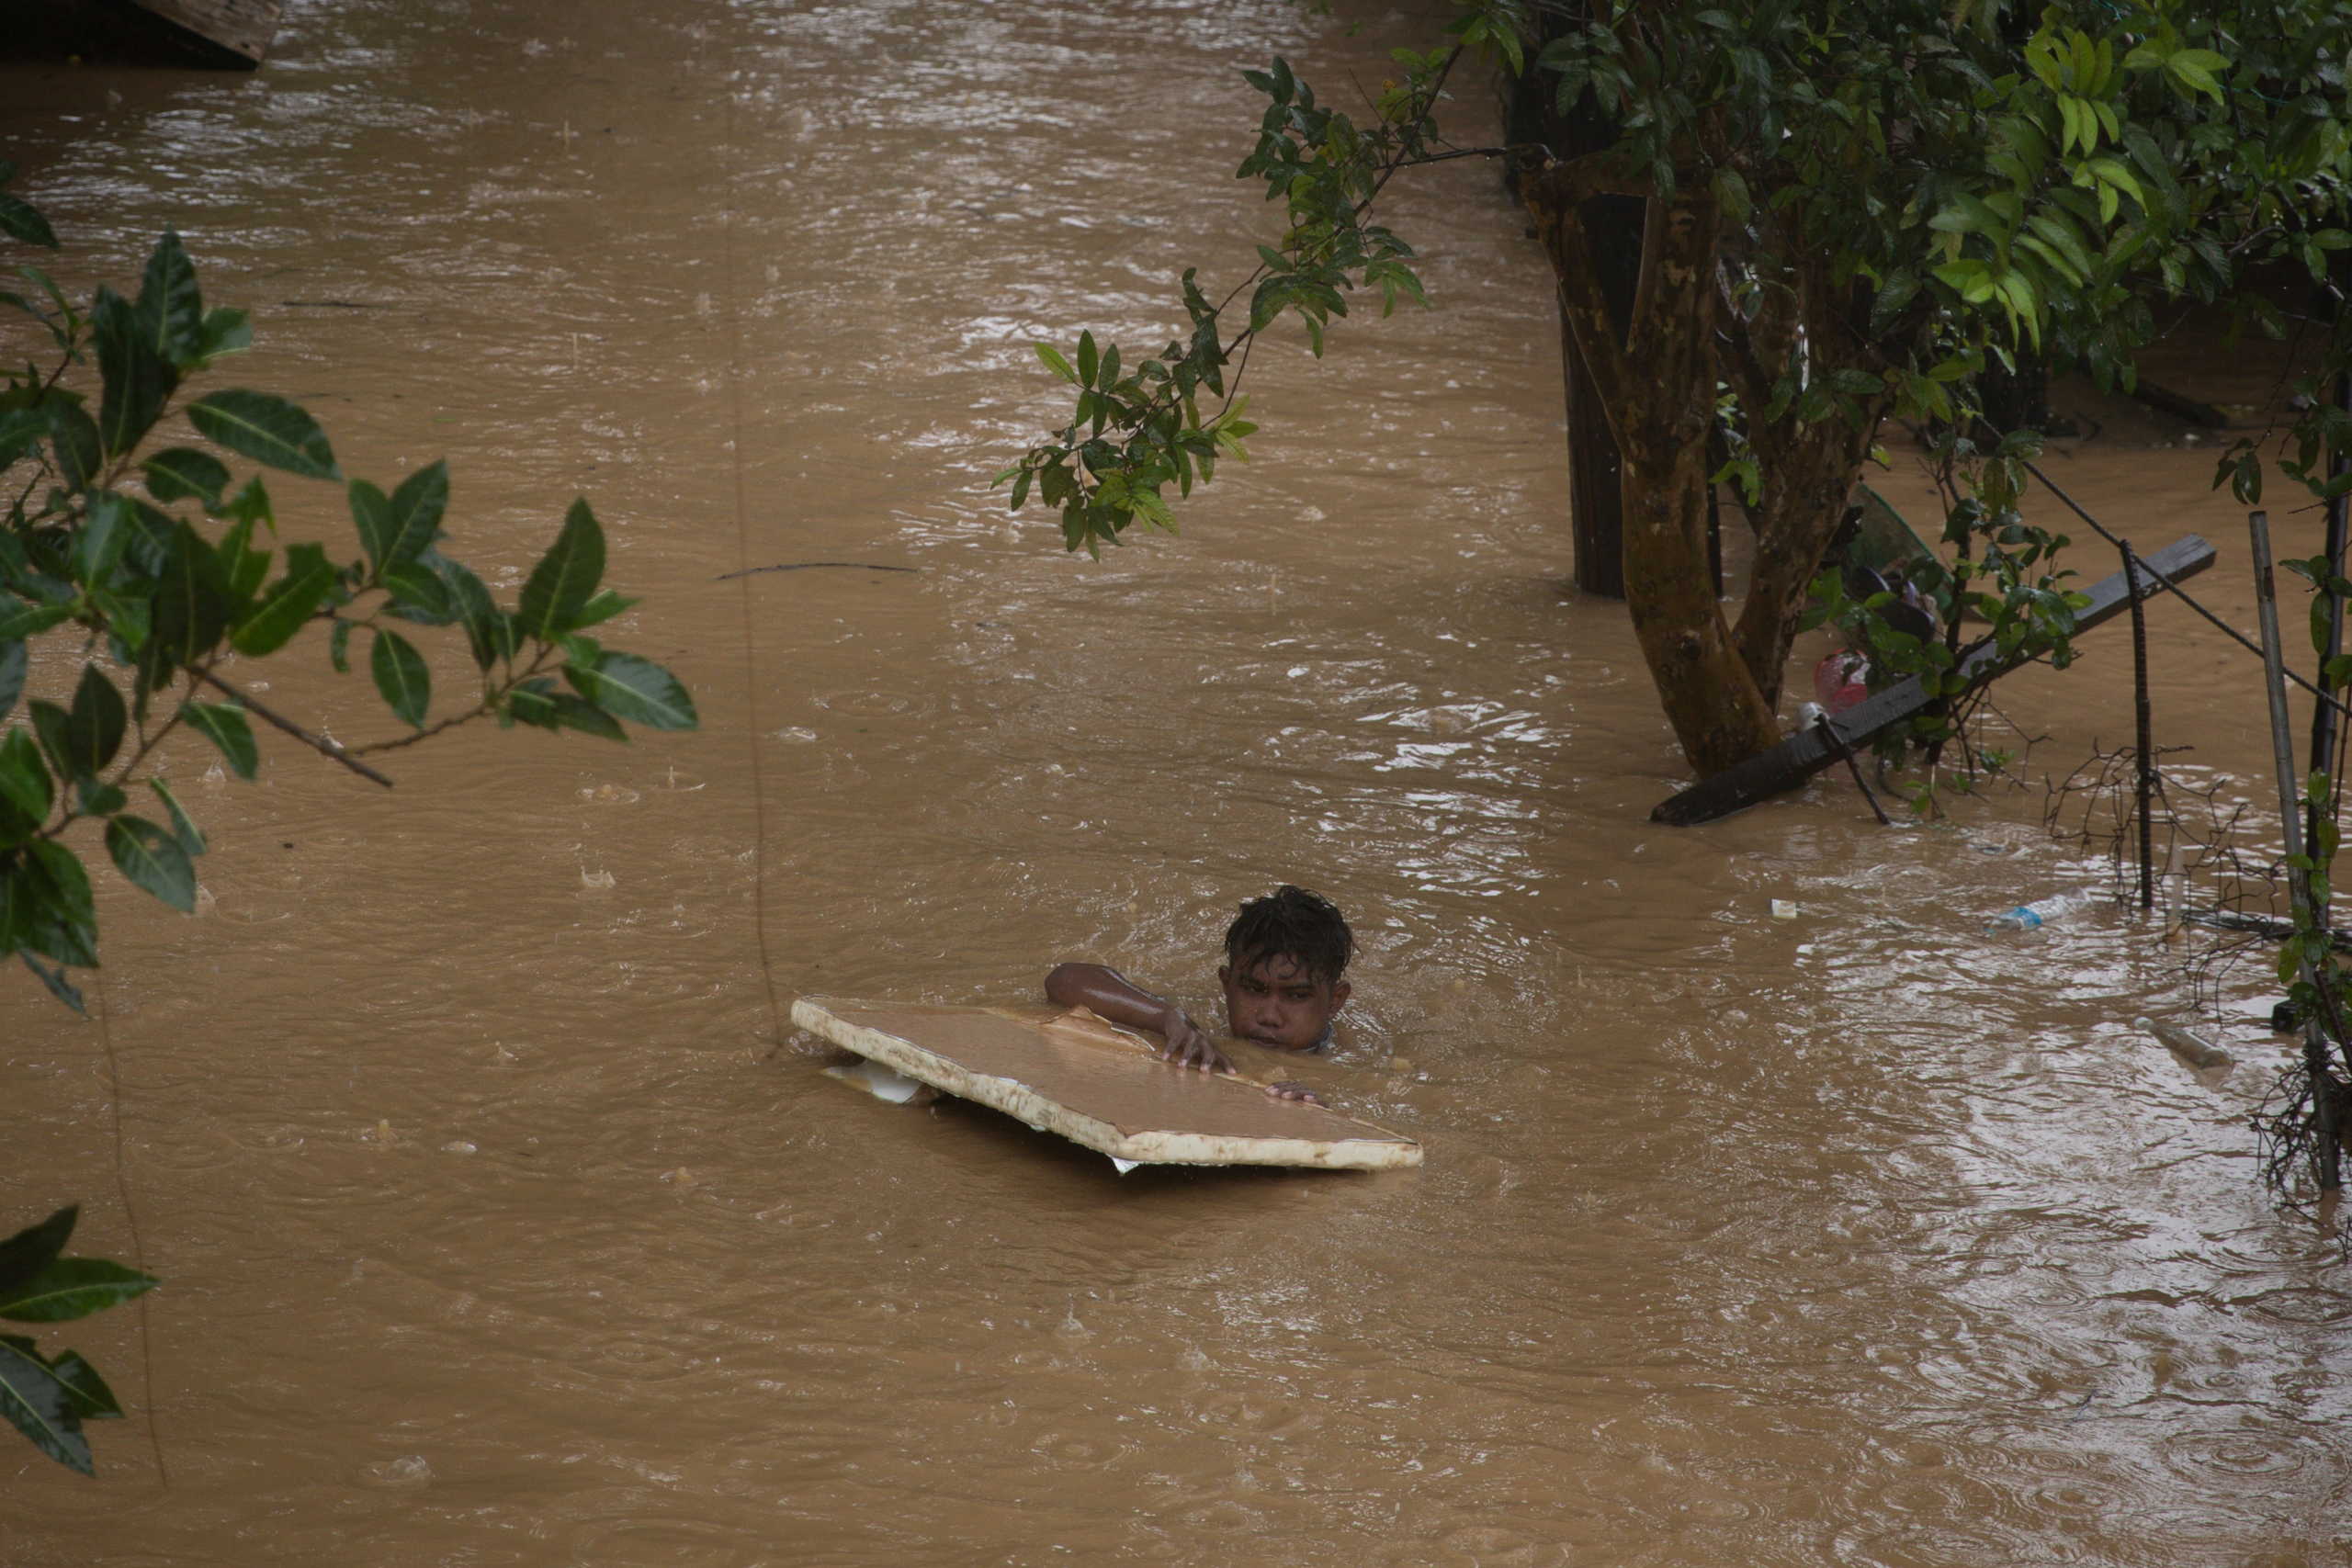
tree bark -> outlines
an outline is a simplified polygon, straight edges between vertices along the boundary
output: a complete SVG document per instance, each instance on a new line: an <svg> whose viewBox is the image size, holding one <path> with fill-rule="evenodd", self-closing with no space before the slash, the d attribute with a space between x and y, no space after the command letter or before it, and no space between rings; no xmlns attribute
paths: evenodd
<svg viewBox="0 0 2352 1568"><path fill-rule="evenodd" d="M1564 164L1525 179L1521 190L1555 269L1563 313L1593 375L1621 455L1626 595L1636 635L1684 756L1702 773L1716 773L1778 742L1775 717L1735 643L1713 588L1706 537L1707 438L1713 421L1716 374L1713 342L1720 217L1710 197L1691 189L1647 202L1641 272L1627 338L1621 344L1593 267L1577 183Z"/></svg>
<svg viewBox="0 0 2352 1568"><path fill-rule="evenodd" d="M1769 288L1745 327L1735 325L1724 371L1747 413L1748 439L1763 479L1748 517L1755 535L1755 557L1747 592L1734 637L1767 705L1777 705L1793 638L1827 546L1843 516L1887 400L1867 398L1855 422L1828 417L1802 423L1789 414L1767 421L1776 379L1793 367L1816 379L1848 368L1871 369L1860 354L1837 351L1858 346L1831 313L1842 305L1850 318L1867 308L1860 302L1835 299L1835 287L1819 261L1808 258L1794 265L1781 287Z"/></svg>

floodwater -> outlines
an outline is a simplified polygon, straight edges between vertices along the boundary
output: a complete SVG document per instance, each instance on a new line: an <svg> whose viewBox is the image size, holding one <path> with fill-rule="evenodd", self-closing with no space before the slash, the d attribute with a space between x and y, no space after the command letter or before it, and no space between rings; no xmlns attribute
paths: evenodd
<svg viewBox="0 0 2352 1568"><path fill-rule="evenodd" d="M1183 533L1087 561L985 484L1063 406L1028 344L1091 326L1148 346L1169 331L1181 268L1230 280L1273 216L1230 179L1256 116L1238 71L1282 51L1338 97L1427 23L1396 11L1319 20L1276 0L1072 4L308 0L254 77L17 68L0 76L0 136L63 235L74 286L127 279L164 225L185 233L214 300L254 308L263 343L232 378L300 397L326 421L347 470L387 483L445 454L457 475L452 547L511 592L577 491L604 517L630 611L606 639L671 663L695 688L704 728L628 745L471 728L394 757L389 794L283 745L249 786L176 750L170 771L212 838L200 916L178 918L103 874L106 968L79 1022L20 977L0 988L9 1225L81 1201L80 1252L141 1259L165 1287L67 1331L135 1409L96 1436L96 1482L0 1443L0 1564L639 1565L1043 1563L2171 1565L2343 1563L2352 1553L2352 1282L2330 1237L2266 1201L2245 1121L2281 1061L2258 954L2193 986L2200 945L2101 908L2031 940L1987 938L1988 913L2107 874L2104 855L2044 835L2041 790L1962 804L1949 826L1883 829L1842 777L1703 830L1653 829L1645 812L1683 777L1619 607L1568 593L1554 321L1541 258L1486 171L1462 161L1400 180L1394 222L1426 250L1434 312L1343 323L1320 366L1283 335L1252 361L1257 455L1182 509ZM1333 895L1363 939L1352 1029L1317 1077L1343 1106L1421 1137L1427 1167L1388 1175L1134 1172L974 1109L895 1107L845 1091L783 1014L802 991L961 1001L1026 998L1054 959L1095 957L1207 1004L1216 939L1237 902L1288 879ZM2052 474L2146 550L2196 528L2224 552L2198 592L2250 626L2243 526L2175 425L2118 413L2052 459ZM2250 661L2175 604L2156 606L2157 727L2182 785L2261 807L2268 750ZM2120 626L2068 674L2006 683L2038 774L2129 739ZM309 644L244 678L349 740L391 733L371 696ZM2242 1065L2203 1082L2130 1024L2142 1012L2213 1027ZM347 537L329 487L279 484L288 531ZM1889 491L1916 513L1927 491L1900 451Z"/></svg>

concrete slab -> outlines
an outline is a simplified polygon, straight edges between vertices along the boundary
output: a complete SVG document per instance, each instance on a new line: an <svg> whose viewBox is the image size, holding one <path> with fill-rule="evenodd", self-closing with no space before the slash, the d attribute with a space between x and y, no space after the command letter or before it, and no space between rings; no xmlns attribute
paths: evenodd
<svg viewBox="0 0 2352 1568"><path fill-rule="evenodd" d="M1414 1168L1422 1162L1421 1146L1406 1135L1318 1105L1271 1098L1260 1078L1179 1071L1157 1060L1150 1043L1082 1009L990 1008L804 997L791 1010L794 1024L941 1091L984 1104L1118 1160L1136 1164L1254 1165L1360 1169Z"/></svg>

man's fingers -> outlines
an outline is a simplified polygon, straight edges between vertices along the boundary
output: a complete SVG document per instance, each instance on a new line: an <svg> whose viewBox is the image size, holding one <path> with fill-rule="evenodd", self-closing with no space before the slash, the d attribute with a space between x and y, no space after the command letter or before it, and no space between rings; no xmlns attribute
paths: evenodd
<svg viewBox="0 0 2352 1568"><path fill-rule="evenodd" d="M1159 1053L1161 1059L1182 1068L1216 1073L1227 1073L1232 1070L1229 1063L1204 1033L1193 1031L1181 1037L1170 1035Z"/></svg>

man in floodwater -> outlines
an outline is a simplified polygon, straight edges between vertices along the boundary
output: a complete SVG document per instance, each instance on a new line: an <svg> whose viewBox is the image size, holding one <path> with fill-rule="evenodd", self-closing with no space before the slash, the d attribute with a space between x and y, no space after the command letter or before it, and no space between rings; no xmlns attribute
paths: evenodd
<svg viewBox="0 0 2352 1568"><path fill-rule="evenodd" d="M1308 1053L1323 1051L1331 1040L1333 1020L1351 994L1343 974L1354 952L1352 934L1337 907L1326 897L1286 884L1271 895L1245 903L1224 936L1227 961L1217 970L1230 1034L1277 1049ZM1090 963L1063 963L1046 976L1045 994L1058 1006L1083 1006L1112 1022L1157 1032L1164 1039L1159 1056L1176 1066L1208 1072L1231 1072L1232 1065L1205 1032L1180 1007L1136 986L1114 969ZM1319 1097L1302 1084L1278 1083L1268 1090L1280 1098L1318 1100Z"/></svg>

